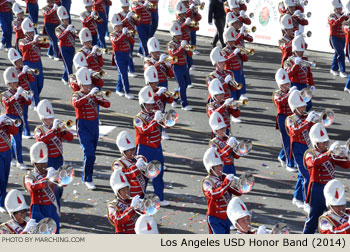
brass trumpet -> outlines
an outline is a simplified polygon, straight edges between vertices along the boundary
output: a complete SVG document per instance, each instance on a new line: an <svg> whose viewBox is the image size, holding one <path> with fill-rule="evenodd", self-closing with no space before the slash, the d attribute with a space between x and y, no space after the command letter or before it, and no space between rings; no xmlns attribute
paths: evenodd
<svg viewBox="0 0 350 252"><path fill-rule="evenodd" d="M109 97L112 95L112 91L108 90L104 91L101 91L94 94L94 96L103 98L104 97L108 98Z"/></svg>
<svg viewBox="0 0 350 252"><path fill-rule="evenodd" d="M205 2L203 2L195 6L201 10L203 10L205 6Z"/></svg>
<svg viewBox="0 0 350 252"><path fill-rule="evenodd" d="M141 17L135 13L130 17L136 21L140 21L141 19Z"/></svg>
<svg viewBox="0 0 350 252"><path fill-rule="evenodd" d="M243 32L251 33L252 31L252 33L256 32L256 28L257 30L256 26L252 26L251 29L246 28Z"/></svg>
<svg viewBox="0 0 350 252"><path fill-rule="evenodd" d="M242 54L250 55L254 55L255 54L255 50L251 48L247 48L239 46L236 47L240 49Z"/></svg>
<svg viewBox="0 0 350 252"><path fill-rule="evenodd" d="M96 21L101 21L102 19L100 16L96 15L94 17L95 22Z"/></svg>
<svg viewBox="0 0 350 252"><path fill-rule="evenodd" d="M237 90L241 90L243 86L242 84L237 82L233 80L231 80L227 83L233 87L235 87Z"/></svg>
<svg viewBox="0 0 350 252"><path fill-rule="evenodd" d="M40 36L37 41L40 43L49 43L49 38L46 36Z"/></svg>
<svg viewBox="0 0 350 252"><path fill-rule="evenodd" d="M228 106L232 108L238 108L236 107L246 106L248 103L249 102L248 99L242 99L238 100L234 100L230 103L229 104Z"/></svg>
<svg viewBox="0 0 350 252"><path fill-rule="evenodd" d="M193 51L196 50L196 46L195 45L191 45L187 44L184 46L185 50L189 51Z"/></svg>
<svg viewBox="0 0 350 252"><path fill-rule="evenodd" d="M306 67L315 68L316 66L316 61L312 61L302 60L300 63L300 65Z"/></svg>
<svg viewBox="0 0 350 252"><path fill-rule="evenodd" d="M73 127L73 121L71 120L66 120L68 121L63 122L65 121L59 123L58 128L64 129L65 128L69 128Z"/></svg>
<svg viewBox="0 0 350 252"><path fill-rule="evenodd" d="M179 91L172 92L168 91L163 92L164 95L171 98L176 99L178 99L180 95Z"/></svg>
<svg viewBox="0 0 350 252"><path fill-rule="evenodd" d="M111 51L111 49L109 48L99 48L95 51L98 52L105 54L109 54Z"/></svg>
<svg viewBox="0 0 350 252"><path fill-rule="evenodd" d="M27 73L28 71L33 73L35 75L39 75L40 73L40 69L38 69L28 68Z"/></svg>
<svg viewBox="0 0 350 252"><path fill-rule="evenodd" d="M21 96L25 98L25 99L29 99L28 98L33 96L34 94L32 90L26 91L27 90L22 90Z"/></svg>
<svg viewBox="0 0 350 252"><path fill-rule="evenodd" d="M137 35L138 33L138 31L136 30L128 30L128 34L131 35Z"/></svg>
<svg viewBox="0 0 350 252"><path fill-rule="evenodd" d="M188 25L194 28L198 28L199 26L199 22L195 21L191 21L190 25Z"/></svg>
<svg viewBox="0 0 350 252"><path fill-rule="evenodd" d="M74 74L70 74L69 73L68 78L74 79L72 80L77 80L76 77L76 75Z"/></svg>
<svg viewBox="0 0 350 252"><path fill-rule="evenodd" d="M99 77L99 78L104 76L106 73L106 72L102 70L99 72L94 72L90 75L93 77Z"/></svg>
<svg viewBox="0 0 350 252"><path fill-rule="evenodd" d="M149 2L147 6L149 9L156 9L157 7L157 5L150 2Z"/></svg>
<svg viewBox="0 0 350 252"><path fill-rule="evenodd" d="M73 25L73 29L72 27L71 33L72 33L77 36L79 36L79 32L81 31L77 30Z"/></svg>
<svg viewBox="0 0 350 252"><path fill-rule="evenodd" d="M173 62L175 65L178 61L178 57L176 56L171 57L173 56L171 56L169 56L163 60L166 62L170 62L169 63Z"/></svg>
<svg viewBox="0 0 350 252"><path fill-rule="evenodd" d="M22 120L18 118L17 119L13 119L7 116L6 116L3 122L6 125L11 126L9 125L14 125L16 127L20 127L22 124Z"/></svg>

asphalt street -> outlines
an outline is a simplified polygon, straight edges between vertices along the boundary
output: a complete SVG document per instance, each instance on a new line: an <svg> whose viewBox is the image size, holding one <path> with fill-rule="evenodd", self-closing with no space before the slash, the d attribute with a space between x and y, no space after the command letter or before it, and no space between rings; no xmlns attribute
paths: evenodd
<svg viewBox="0 0 350 252"><path fill-rule="evenodd" d="M276 111L272 101L272 92L278 88L273 78L280 65L281 54L278 48L259 45L246 44L248 48L255 48L255 55L250 57L244 68L246 74L248 105L242 108L242 124L232 124L232 133L239 139L249 139L253 141L253 150L249 155L236 161L238 174L249 171L255 175L255 186L251 192L241 197L253 215L253 226L264 224L271 228L276 222L286 222L294 234L302 232L306 213L292 205L292 197L297 174L286 171L276 159L281 148L279 132L274 128ZM206 221L206 202L201 190L201 179L206 176L206 171L201 160L210 140L210 129L206 112L206 100L208 93L205 81L206 75L213 70L209 57L211 47L209 38L198 38L198 48L200 55L194 57L195 70L190 72L194 88L188 90L189 104L193 107L193 111L184 111L178 108L179 119L177 125L167 131L172 140L162 142L167 169L164 175L165 187L165 198L171 202L170 206L161 208L155 216L160 232L165 234L208 233L208 227ZM110 109L101 109L100 117L104 126L116 127L99 140L94 176L97 191L88 191L81 181L81 175L83 154L77 137L71 143L64 143L64 160L75 168L76 177L73 183L65 188L62 200L61 233L114 233L114 228L107 219L106 202L113 199L114 195L109 183L112 161L121 156L114 141L120 131L127 130L135 137L135 130L132 123L133 117L140 111L137 99L131 101L114 94L118 71L111 64L111 55L104 55L106 76L104 90L113 90ZM335 123L327 129L331 142L338 140L344 142L350 137L349 94L343 91L346 80L332 76L329 72L332 54L307 52L309 59L317 61L317 67L313 71L316 87L313 99L313 109L319 112L329 107L335 111ZM63 62L48 59L45 49L42 53L45 79L44 89L41 94L41 99L49 99L53 104L56 117L63 120L75 120L75 113L70 101L71 89L60 81L64 71ZM30 200L29 193L24 191L21 179L26 172L11 166L8 189L16 188L24 192L28 204ZM138 92L144 85L142 60L134 54L137 77L130 79L132 93L137 97ZM30 165L29 148L36 140L23 139L23 152L25 164ZM166 44L170 39L169 32L157 32L156 36L160 40L162 52L166 52ZM1 83L3 70L11 64L5 51L0 51ZM337 168L336 177L348 186L350 176L348 171ZM31 109L29 113L31 131L40 124L39 116ZM173 91L178 85L172 79L169 83L169 89ZM0 213L0 222L6 221L10 216ZM82 27L81 23L75 19L74 24L78 29ZM153 187L149 184L147 190L152 193ZM76 49L80 48L79 40L76 40ZM5 91L5 86L1 85L1 92ZM346 191L349 199L349 187ZM136 44L135 51L139 48Z"/></svg>

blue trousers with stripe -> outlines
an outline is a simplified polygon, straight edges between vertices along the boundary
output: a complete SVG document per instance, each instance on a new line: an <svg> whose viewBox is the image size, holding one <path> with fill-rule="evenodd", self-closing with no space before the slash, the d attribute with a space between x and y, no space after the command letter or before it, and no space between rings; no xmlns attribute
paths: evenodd
<svg viewBox="0 0 350 252"><path fill-rule="evenodd" d="M282 114L278 114L277 117L277 123L281 134L281 138L282 148L280 152L279 156L282 160L286 162L287 160L287 166L290 167L294 167L294 159L292 158L290 158L290 138L286 130L285 119L286 121L287 116Z"/></svg>
<svg viewBox="0 0 350 252"><path fill-rule="evenodd" d="M293 143L293 153L294 159L297 165L298 171L298 175L297 182L295 187L294 196L296 199L304 202L305 200L309 182L310 178L310 176L308 171L306 167L304 167L304 164L303 160L305 151L308 149L308 146L304 144L298 143Z"/></svg>
<svg viewBox="0 0 350 252"><path fill-rule="evenodd" d="M39 5L37 4L32 4L28 3L27 5L29 14L29 18L31 19L34 24L37 24L38 23L38 19Z"/></svg>
<svg viewBox="0 0 350 252"><path fill-rule="evenodd" d="M149 38L151 28L151 24L140 24L140 25L136 27L138 32L139 39L140 45L138 52L144 56L148 56L149 52L148 53L147 42Z"/></svg>
<svg viewBox="0 0 350 252"><path fill-rule="evenodd" d="M28 65L31 68L35 69L39 69L40 71L39 75L34 75L34 81L32 82L30 82L30 87L34 94L33 97L35 105L36 107L39 102L40 102L40 98L39 97L41 92L43 88L44 82L44 76L43 72L42 63L41 61L37 62L24 61L23 63L24 65Z"/></svg>
<svg viewBox="0 0 350 252"><path fill-rule="evenodd" d="M210 235L211 234L230 234L230 226L232 225L229 219L223 220L214 216L210 216L210 214L207 218L209 230Z"/></svg>
<svg viewBox="0 0 350 252"><path fill-rule="evenodd" d="M11 142L12 156L15 159L20 163L23 163L22 150L22 138L23 126L23 122L18 128L18 132L16 135L12 136ZM21 119L20 117L15 115L9 114L7 114L7 116L13 119Z"/></svg>
<svg viewBox="0 0 350 252"><path fill-rule="evenodd" d="M182 66L175 64L173 66L173 70L175 74L175 77L177 81L179 86L180 92L181 103L182 107L186 107L188 104L186 90L187 92L187 86L191 84L191 79L190 77L188 68L186 64Z"/></svg>
<svg viewBox="0 0 350 252"><path fill-rule="evenodd" d="M152 21L151 22L151 26L149 38L153 37L158 27L159 19L158 9L157 7L156 11L151 13L151 17Z"/></svg>
<svg viewBox="0 0 350 252"><path fill-rule="evenodd" d="M0 207L4 207L4 203L6 195L6 191L8 183L9 174L10 172L11 155L11 151L9 148L9 150L1 152L0 153Z"/></svg>
<svg viewBox="0 0 350 252"><path fill-rule="evenodd" d="M130 93L129 83L128 76L129 55L129 52L114 52L114 58L118 73L118 79L116 87L116 91L121 92Z"/></svg>
<svg viewBox="0 0 350 252"><path fill-rule="evenodd" d="M73 60L75 52L75 48L73 47L61 47L60 49L65 69L64 73L61 78L68 82L68 75L73 73Z"/></svg>
<svg viewBox="0 0 350 252"><path fill-rule="evenodd" d="M96 158L95 154L98 142L99 136L99 125L98 118L91 121L83 119L77 119L78 134L80 142L81 148L83 149L84 155L83 165L82 180L84 182L92 182L94 163Z"/></svg>
<svg viewBox="0 0 350 252"><path fill-rule="evenodd" d="M152 179L152 182L154 189L155 194L159 197L160 201L164 201L164 194L163 196L164 188L164 183L163 179L164 169L164 158L161 145L158 146L158 148L153 148L146 145L139 144L137 148L137 155L143 155L147 159L147 163L153 160L158 160L161 164L161 171L159 175L156 178ZM146 186L147 188L148 179L146 182Z"/></svg>
<svg viewBox="0 0 350 252"><path fill-rule="evenodd" d="M47 33L50 40L50 45L48 49L48 55L59 58L59 52L58 41L57 37L55 33L55 28L59 25L55 24L46 23L45 25L45 29Z"/></svg>
<svg viewBox="0 0 350 252"><path fill-rule="evenodd" d="M8 49L12 47L12 23L13 17L12 12L8 13L0 12L0 24L2 32L2 35L1 42L4 46L4 47L8 48Z"/></svg>
<svg viewBox="0 0 350 252"><path fill-rule="evenodd" d="M102 18L103 22L101 24L97 24L98 30L98 46L102 48L106 48L106 45L105 38L108 22L107 17L105 12L98 12L99 16Z"/></svg>
<svg viewBox="0 0 350 252"><path fill-rule="evenodd" d="M345 38L339 38L335 36L331 36L331 43L335 51L331 67L331 70L337 71L340 70L340 72L345 72L345 55L344 51L345 45Z"/></svg>

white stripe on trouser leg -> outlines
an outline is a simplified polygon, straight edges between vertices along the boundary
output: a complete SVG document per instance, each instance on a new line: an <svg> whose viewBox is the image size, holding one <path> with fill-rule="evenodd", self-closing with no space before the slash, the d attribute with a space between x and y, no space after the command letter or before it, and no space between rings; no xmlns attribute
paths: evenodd
<svg viewBox="0 0 350 252"><path fill-rule="evenodd" d="M121 80L124 91L124 93L127 93L126 90L125 86L122 71L121 73L120 69L118 65L118 62L115 56L115 61L117 69L121 76ZM118 82L117 83L118 85Z"/></svg>

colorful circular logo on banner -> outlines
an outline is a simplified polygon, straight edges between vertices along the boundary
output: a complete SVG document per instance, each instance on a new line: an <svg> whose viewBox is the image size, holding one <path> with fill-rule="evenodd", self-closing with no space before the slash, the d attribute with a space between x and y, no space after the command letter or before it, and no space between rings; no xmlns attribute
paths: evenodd
<svg viewBox="0 0 350 252"><path fill-rule="evenodd" d="M262 26L266 26L269 22L270 18L270 12L268 7L263 7L259 14L259 21Z"/></svg>
<svg viewBox="0 0 350 252"><path fill-rule="evenodd" d="M169 3L168 10L170 14L175 14L175 10L176 4L178 0L170 0Z"/></svg>

